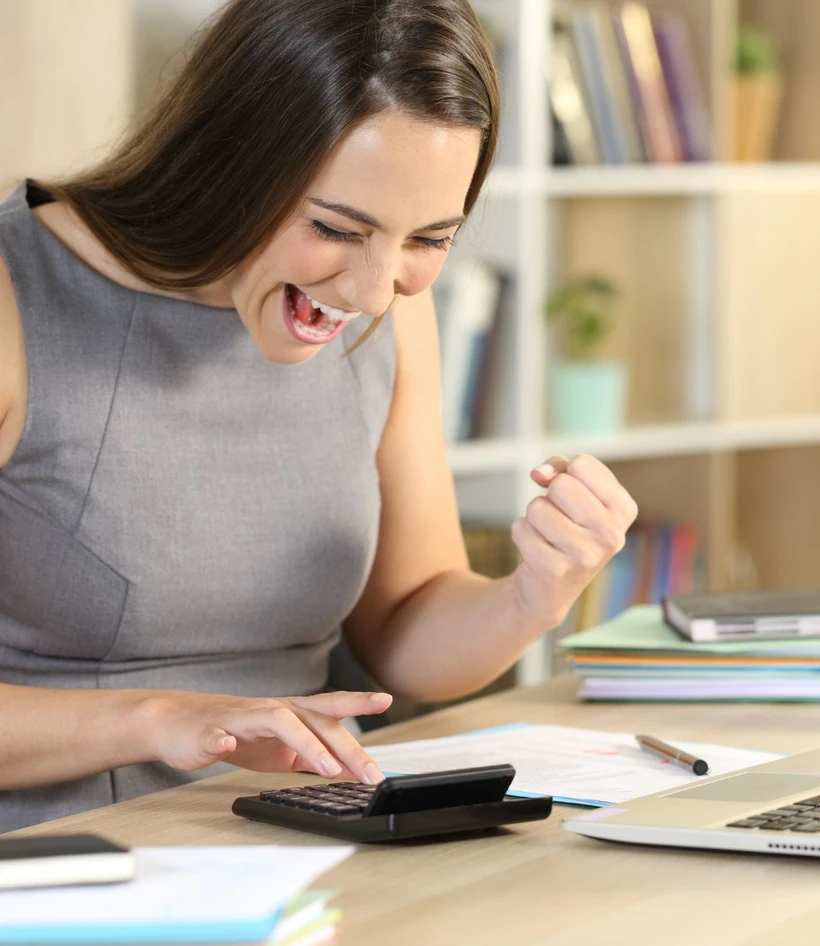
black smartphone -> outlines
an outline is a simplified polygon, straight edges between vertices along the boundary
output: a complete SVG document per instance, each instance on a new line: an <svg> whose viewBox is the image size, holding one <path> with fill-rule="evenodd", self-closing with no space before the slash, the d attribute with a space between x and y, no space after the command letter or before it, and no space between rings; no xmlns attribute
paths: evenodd
<svg viewBox="0 0 820 946"><path fill-rule="evenodd" d="M136 860L132 851L98 835L88 833L16 838L0 838L0 889L112 883L131 880L136 874Z"/></svg>
<svg viewBox="0 0 820 946"><path fill-rule="evenodd" d="M256 795L237 798L231 807L234 813L251 819L357 842L379 842L489 830L508 824L544 819L551 813L552 797L522 798L505 795L516 773L513 765L499 764L413 775L391 776L374 787L352 782L334 782L266 791Z"/></svg>

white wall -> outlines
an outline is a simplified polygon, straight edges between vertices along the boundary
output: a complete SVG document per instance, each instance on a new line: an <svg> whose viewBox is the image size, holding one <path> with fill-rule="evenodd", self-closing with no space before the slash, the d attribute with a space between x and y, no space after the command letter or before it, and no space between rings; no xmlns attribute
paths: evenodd
<svg viewBox="0 0 820 946"><path fill-rule="evenodd" d="M223 4L223 0L147 0L131 0L134 29L135 108L138 112L152 101L163 78L174 71L180 60L180 55L198 27Z"/></svg>

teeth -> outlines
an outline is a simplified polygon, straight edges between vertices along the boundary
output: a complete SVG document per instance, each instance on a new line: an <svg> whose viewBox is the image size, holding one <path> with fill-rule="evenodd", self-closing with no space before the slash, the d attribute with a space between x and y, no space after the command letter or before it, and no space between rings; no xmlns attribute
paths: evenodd
<svg viewBox="0 0 820 946"><path fill-rule="evenodd" d="M333 330L335 326L332 324L320 329L313 326L310 326L300 323L300 329L310 335L320 338L329 335ZM288 298L288 307L292 316L296 321L296 315L293 306Z"/></svg>
<svg viewBox="0 0 820 946"><path fill-rule="evenodd" d="M334 321L351 321L362 314L360 311L348 312L333 307L315 300L305 293L306 297L312 302L313 306L321 311Z"/></svg>

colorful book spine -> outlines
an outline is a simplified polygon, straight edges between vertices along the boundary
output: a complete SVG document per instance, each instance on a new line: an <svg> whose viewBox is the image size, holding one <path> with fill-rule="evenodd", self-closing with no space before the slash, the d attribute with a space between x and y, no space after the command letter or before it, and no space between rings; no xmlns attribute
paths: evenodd
<svg viewBox="0 0 820 946"><path fill-rule="evenodd" d="M672 523L639 521L628 531L624 548L615 556L602 573L601 588L595 588L597 578L591 583L583 598L579 615L579 628L593 626L615 617L634 605L659 603L663 594L693 589L699 586L700 580L698 569L700 542L696 528L688 523Z"/></svg>
<svg viewBox="0 0 820 946"><path fill-rule="evenodd" d="M549 87L551 108L560 132L559 140L564 149L559 158L566 163L582 165L600 163L601 153L592 122L577 51L568 30L568 26L562 22L556 21L553 26L552 51L550 64Z"/></svg>
<svg viewBox="0 0 820 946"><path fill-rule="evenodd" d="M571 18L572 34L582 71L597 138L605 164L622 164L629 160L626 140L617 119L612 87L604 70L604 56L592 11L584 6L572 11Z"/></svg>
<svg viewBox="0 0 820 946"><path fill-rule="evenodd" d="M710 160L712 156L711 123L702 86L700 82L687 24L679 14L661 13L653 18L654 35L672 109L679 134L684 160L695 162Z"/></svg>
<svg viewBox="0 0 820 946"><path fill-rule="evenodd" d="M656 44L651 17L645 4L629 1L617 7L614 14L617 34L619 39L645 152L649 160L655 162L676 162L682 159L683 153Z"/></svg>
<svg viewBox="0 0 820 946"><path fill-rule="evenodd" d="M470 429L473 400L477 389L487 342L497 310L502 276L495 268L475 259L466 259L457 261L449 274L449 287L441 288L437 305L441 346L442 414L445 436L449 442L465 439Z"/></svg>

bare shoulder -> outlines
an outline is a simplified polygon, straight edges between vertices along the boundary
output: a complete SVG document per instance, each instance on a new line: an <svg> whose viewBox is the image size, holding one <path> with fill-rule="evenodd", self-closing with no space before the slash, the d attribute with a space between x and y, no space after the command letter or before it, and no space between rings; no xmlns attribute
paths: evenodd
<svg viewBox="0 0 820 946"><path fill-rule="evenodd" d="M432 292L428 290L413 297L404 297L397 299L392 310L397 353L398 384L402 382L402 375L411 375L415 380L423 376L425 384L419 386L426 388L426 382L432 379L437 389L431 393L436 397L439 378L439 346L437 324Z"/></svg>
<svg viewBox="0 0 820 946"><path fill-rule="evenodd" d="M0 256L0 469L4 466L12 456L21 436L25 417L27 384L24 334L18 306L10 275L4 260Z"/></svg>
<svg viewBox="0 0 820 946"><path fill-rule="evenodd" d="M444 444L441 431L439 338L432 292L428 290L415 296L398 298L391 309L396 349L396 376L391 409L382 442L381 459L386 462L391 455L393 445L401 443L400 452L406 448L405 439L409 437Z"/></svg>

